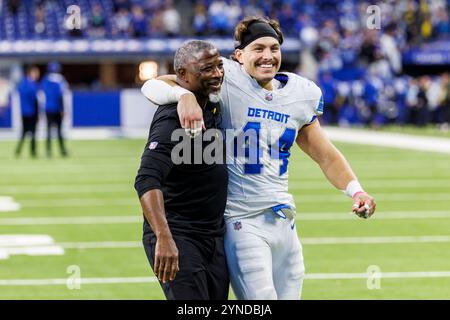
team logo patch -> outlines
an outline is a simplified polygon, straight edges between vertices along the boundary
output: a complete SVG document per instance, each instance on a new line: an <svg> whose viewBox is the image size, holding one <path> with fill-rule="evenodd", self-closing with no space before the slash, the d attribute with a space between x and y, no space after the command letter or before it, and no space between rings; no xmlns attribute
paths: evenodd
<svg viewBox="0 0 450 320"><path fill-rule="evenodd" d="M268 101L272 101L273 99L273 94L270 92L265 95L265 99Z"/></svg>
<svg viewBox="0 0 450 320"><path fill-rule="evenodd" d="M152 142L150 143L148 148L151 150L155 149L157 147L158 143L159 142Z"/></svg>
<svg viewBox="0 0 450 320"><path fill-rule="evenodd" d="M234 227L234 230L238 230L237 231L241 229L242 227L242 225L240 221L237 221L233 223Z"/></svg>

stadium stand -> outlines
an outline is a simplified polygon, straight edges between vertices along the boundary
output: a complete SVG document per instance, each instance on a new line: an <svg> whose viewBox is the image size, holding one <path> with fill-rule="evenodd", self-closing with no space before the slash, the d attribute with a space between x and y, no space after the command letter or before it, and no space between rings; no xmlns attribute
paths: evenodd
<svg viewBox="0 0 450 320"><path fill-rule="evenodd" d="M187 0L173 1L151 0L2 0L0 4L0 55L7 55L11 48L23 48L10 44L22 41L40 40L23 46L25 51L43 47L44 54L60 47L66 55L72 52L100 54L124 54L165 55L168 60L178 45L187 37L203 37L207 39L219 39L219 48L228 53L232 48L231 37L235 23L245 15L263 15L278 19L288 39L284 47L285 53L295 53L296 64L285 65L285 69L297 72L320 83L329 112L325 114L324 120L329 123L379 126L388 123L425 125L429 122L438 123L448 123L449 73L442 73L450 64L449 0L393 0L370 3L366 1L346 0L342 1L334 0ZM81 18L81 30L68 29L65 23L70 5L79 5ZM370 16L374 11L367 9L374 4L380 9L379 25ZM73 38L88 41L78 46L91 48L78 51L71 47ZM95 44L96 40L106 39L117 42ZM58 40L68 40L60 46L51 45ZM426 72L421 71L420 67L426 67ZM371 20L374 26L367 26Z"/></svg>

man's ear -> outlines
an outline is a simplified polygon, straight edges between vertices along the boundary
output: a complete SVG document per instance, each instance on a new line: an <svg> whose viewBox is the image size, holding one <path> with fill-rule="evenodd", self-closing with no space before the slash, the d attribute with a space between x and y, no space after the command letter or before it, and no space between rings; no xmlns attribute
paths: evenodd
<svg viewBox="0 0 450 320"><path fill-rule="evenodd" d="M243 64L243 60L242 57L243 51L239 49L235 49L234 54L234 56L236 60L237 61L241 64Z"/></svg>
<svg viewBox="0 0 450 320"><path fill-rule="evenodd" d="M188 82L187 76L187 72L185 68L179 68L176 73L178 78L184 81L184 82Z"/></svg>

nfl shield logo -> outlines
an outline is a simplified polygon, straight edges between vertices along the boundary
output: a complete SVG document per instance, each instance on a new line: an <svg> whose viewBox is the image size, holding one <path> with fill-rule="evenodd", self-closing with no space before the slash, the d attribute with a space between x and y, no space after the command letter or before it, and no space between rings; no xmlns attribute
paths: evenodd
<svg viewBox="0 0 450 320"><path fill-rule="evenodd" d="M273 94L270 92L266 94L265 99L268 101L272 101L273 97Z"/></svg>
<svg viewBox="0 0 450 320"><path fill-rule="evenodd" d="M237 231L241 229L242 227L242 225L240 221L235 221L233 225L234 225L234 230L238 230Z"/></svg>
<svg viewBox="0 0 450 320"><path fill-rule="evenodd" d="M152 142L150 143L148 148L151 150L155 149L157 147L158 143L159 142L154 141L156 142Z"/></svg>

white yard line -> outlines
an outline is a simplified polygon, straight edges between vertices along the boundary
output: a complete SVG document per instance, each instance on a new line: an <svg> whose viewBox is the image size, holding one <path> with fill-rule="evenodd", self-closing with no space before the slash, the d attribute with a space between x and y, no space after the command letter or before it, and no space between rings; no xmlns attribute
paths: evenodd
<svg viewBox="0 0 450 320"><path fill-rule="evenodd" d="M113 198L109 199L101 198L81 198L59 199L22 200L18 202L24 206L22 207L34 207L32 208L41 207L75 207L112 206L139 206L139 202L137 198L135 199L129 197L127 198Z"/></svg>
<svg viewBox="0 0 450 320"><path fill-rule="evenodd" d="M139 206L138 200L130 197L126 198L115 198L108 199L102 198L80 198L58 199L19 200L18 202L25 207L42 207L81 207L104 206ZM379 202L399 202L422 201L450 201L450 194L445 192L431 192L427 193L421 192L408 192L403 193L375 193L374 195ZM318 203L323 202L332 203L349 202L349 199L343 195L338 194L334 195L325 195L321 194L313 195L309 194L307 195L299 195L297 198L300 203Z"/></svg>
<svg viewBox="0 0 450 320"><path fill-rule="evenodd" d="M426 236L393 236L359 237L318 237L300 238L301 243L304 245L329 245L352 244L382 244L405 243L450 243L450 235L432 236L428 235ZM111 248L140 248L144 245L139 241L105 241L101 242L65 242L56 243L54 244L66 249L88 249Z"/></svg>
<svg viewBox="0 0 450 320"><path fill-rule="evenodd" d="M374 237L326 237L304 238L300 238L301 243L305 245L317 245L360 244L383 244L390 243L388 244L397 243L446 243L450 242L450 236L445 235L443 236L388 236L384 237L380 236Z"/></svg>
<svg viewBox="0 0 450 320"><path fill-rule="evenodd" d="M398 148L403 149L425 151L429 151L441 153L450 154L450 139L442 137L432 137L424 136L382 132L376 132L364 130L340 128L325 127L325 132L327 133L331 140L335 141L359 144Z"/></svg>
<svg viewBox="0 0 450 320"><path fill-rule="evenodd" d="M13 255L45 256L50 255L63 255L65 252L61 246L55 244L53 238L48 235L43 234L39 235L18 234L0 235L0 260L5 260L9 258Z"/></svg>
<svg viewBox="0 0 450 320"><path fill-rule="evenodd" d="M87 224L116 224L143 223L143 217L138 215L134 216L130 215L128 216L94 216L72 217L46 217L12 218L0 218L0 225L64 225Z"/></svg>
<svg viewBox="0 0 450 320"><path fill-rule="evenodd" d="M19 211L21 206L20 205L20 204L15 201L14 198L7 196L0 196L0 212L6 212Z"/></svg>
<svg viewBox="0 0 450 320"><path fill-rule="evenodd" d="M66 249L88 249L109 248L139 248L143 247L143 243L139 241L105 241L101 242L62 242L56 244Z"/></svg>
<svg viewBox="0 0 450 320"><path fill-rule="evenodd" d="M0 286L35 286L58 285L66 285L75 281L70 278L67 279L61 278L57 279L22 279L0 280ZM80 284L111 284L134 283L148 283L157 282L156 277L116 277L112 278L80 278Z"/></svg>
<svg viewBox="0 0 450 320"><path fill-rule="evenodd" d="M101 193L122 192L135 193L131 183L124 182L122 183L102 183L89 185L79 184L58 184L42 186L18 185L0 186L0 194L22 194L26 193L35 194L54 194L77 193ZM436 188L450 188L450 182L444 179L440 180L432 179L400 179L385 181L387 180L378 180L364 179L364 184L366 188L384 188L389 187L389 189L413 189ZM290 190L322 190L326 188L332 189L333 187L324 179L318 180L294 180L289 183Z"/></svg>
<svg viewBox="0 0 450 320"><path fill-rule="evenodd" d="M387 179L380 180L364 179L364 187L368 189L371 188L395 189L419 189L421 190L425 188L450 188L450 181L446 179L439 180L437 179L405 179L385 180ZM329 182L322 178L322 181L318 180L312 181L307 181L297 180L289 182L289 190L326 190L326 188L331 188L328 190L332 190L333 188Z"/></svg>
<svg viewBox="0 0 450 320"><path fill-rule="evenodd" d="M428 236L392 236L360 237L310 237L300 238L301 243L304 245L330 245L353 244L382 244L405 243L450 243L450 235ZM52 245L67 249L104 249L109 248L113 249L124 248L142 248L143 246L142 241L110 241L88 242L59 242L55 243L52 241ZM31 248L42 246L43 244L27 242L29 243L17 244L13 244L7 243L2 245L0 242L0 249L19 249L24 247Z"/></svg>
<svg viewBox="0 0 450 320"><path fill-rule="evenodd" d="M115 216L90 216L60 217L56 216L44 217L32 217L10 218L0 218L0 226L41 225L59 225L108 224L131 224L143 222L143 217L139 215L128 215L122 216L119 215ZM370 219L383 220L387 220L400 219L404 220L413 219L450 218L450 211L380 211ZM339 213L334 212L322 213L300 213L297 215L297 220L302 221L345 220L358 220L355 214L345 212Z"/></svg>
<svg viewBox="0 0 450 320"><path fill-rule="evenodd" d="M399 278L445 278L450 277L450 271L426 271L424 272L380 272L379 277L380 279L385 278L390 278L394 279ZM363 273L318 273L316 274L306 274L304 279L315 280L327 280L350 279L362 279L373 278L374 276L373 274Z"/></svg>
<svg viewBox="0 0 450 320"><path fill-rule="evenodd" d="M394 220L399 219L403 220L416 219L447 218L450 218L450 211L379 211L370 219L383 220ZM334 220L353 220L358 219L355 214L351 213L302 213L300 212L297 216L297 220L304 221L311 221Z"/></svg>
<svg viewBox="0 0 450 320"><path fill-rule="evenodd" d="M115 163L113 164L67 164L54 166L46 165L33 165L21 166L17 164L9 165L3 165L0 174L4 176L15 175L39 175L53 173L60 171L66 173L84 173L93 171L97 172L101 171L116 172L129 172L132 170L137 170L137 166L136 161L126 165L122 163L119 165ZM369 166L373 169L380 169L384 170L388 168L396 167L404 171L410 169L418 168L423 166L423 163L417 160L408 162L403 159L395 160L389 160L377 161L380 160L369 158L366 160L352 160L351 164L356 167L360 166L365 167ZM433 162L434 167L439 167L443 169L448 168L445 160ZM389 154L384 157L389 159Z"/></svg>
<svg viewBox="0 0 450 320"><path fill-rule="evenodd" d="M7 194L22 194L26 193L35 194L55 194L78 193L100 193L123 192L133 193L135 192L132 184L124 182L124 183L107 184L81 185L57 185L35 186L16 186L0 187L0 193Z"/></svg>
<svg viewBox="0 0 450 320"><path fill-rule="evenodd" d="M450 193L444 192L439 193L437 192L426 193L424 192L407 192L403 193L375 193L373 194L378 201L387 202L399 202L422 201L450 201ZM313 195L310 194L306 195L302 195L296 196L300 203L322 202L347 202L350 200L346 197L341 195Z"/></svg>
<svg viewBox="0 0 450 320"><path fill-rule="evenodd" d="M78 280L80 285L95 284L136 284L153 283L157 282L156 277L122 277L82 278L82 277ZM55 279L6 279L0 280L0 286L38 286L61 285L72 285L76 281L72 278L57 278ZM425 271L423 272L382 272L378 275L376 275L377 279L390 278L390 279L413 278L446 278L450 277L450 271ZM374 274L364 273L314 273L310 274L306 274L304 280L330 280L353 279L370 279L374 278Z"/></svg>
<svg viewBox="0 0 450 320"><path fill-rule="evenodd" d="M316 245L361 244L374 244L397 243L445 243L450 242L450 235L444 235L440 236L389 236L381 237L383 236L371 237L320 237L300 238L303 245ZM142 247L142 243L138 241L106 241L104 242L77 242L57 243L55 244L67 249L79 249L112 248L125 248Z"/></svg>
<svg viewBox="0 0 450 320"><path fill-rule="evenodd" d="M20 175L24 175L28 176L33 175L43 175L54 174L59 171L59 172L67 174L88 173L86 172L95 173L99 173L101 172L105 174L109 172L115 172L115 176L119 173L124 174L131 173L135 173L138 167L137 164L126 165L122 164L114 165L88 165L90 164L83 165L81 164L76 166L72 165L68 165L56 167L47 166L31 170L21 168L21 166L17 165L13 168L8 169L0 171L0 176Z"/></svg>

